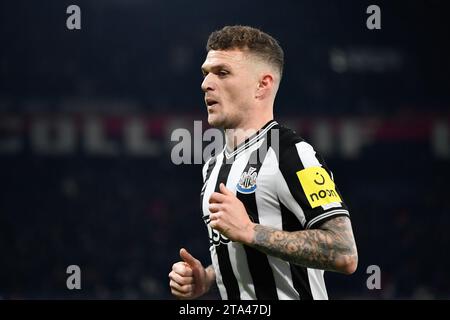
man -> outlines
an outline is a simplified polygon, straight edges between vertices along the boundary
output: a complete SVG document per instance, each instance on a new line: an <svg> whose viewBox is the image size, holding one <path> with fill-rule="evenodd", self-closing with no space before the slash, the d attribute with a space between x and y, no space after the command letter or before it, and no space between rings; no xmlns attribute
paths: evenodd
<svg viewBox="0 0 450 320"><path fill-rule="evenodd" d="M309 144L296 135L293 131L279 125L273 118L273 104L282 77L283 61L283 51L275 39L259 30L244 26L228 26L211 34L207 44L207 56L202 68L204 79L201 87L205 94L209 124L225 130L226 145L223 151L207 161L203 169L204 186L201 193L203 216L210 235L212 265L206 268L184 249L179 250L182 261L175 263L169 275L172 294L179 299L193 299L206 294L215 280L223 299L328 299L323 277L324 270L352 274L357 268L357 252L348 211L334 183L332 174L322 159Z"/></svg>

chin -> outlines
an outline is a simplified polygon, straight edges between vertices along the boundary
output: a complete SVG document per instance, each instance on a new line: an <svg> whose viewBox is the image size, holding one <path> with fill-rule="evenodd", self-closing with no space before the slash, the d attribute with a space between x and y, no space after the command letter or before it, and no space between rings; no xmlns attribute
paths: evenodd
<svg viewBox="0 0 450 320"><path fill-rule="evenodd" d="M208 121L209 125L216 128L220 128L223 127L223 121L216 116L210 114L208 117Z"/></svg>

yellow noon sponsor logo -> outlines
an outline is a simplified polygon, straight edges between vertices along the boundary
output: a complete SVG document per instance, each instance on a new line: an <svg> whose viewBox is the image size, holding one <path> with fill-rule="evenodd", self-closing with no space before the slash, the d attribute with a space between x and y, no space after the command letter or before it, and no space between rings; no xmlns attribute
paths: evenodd
<svg viewBox="0 0 450 320"><path fill-rule="evenodd" d="M342 201L335 189L335 185L333 181L326 170L321 167L316 166L304 169L297 172L297 176L306 195L308 201L312 208L314 208L326 204L334 202L342 202Z"/></svg>

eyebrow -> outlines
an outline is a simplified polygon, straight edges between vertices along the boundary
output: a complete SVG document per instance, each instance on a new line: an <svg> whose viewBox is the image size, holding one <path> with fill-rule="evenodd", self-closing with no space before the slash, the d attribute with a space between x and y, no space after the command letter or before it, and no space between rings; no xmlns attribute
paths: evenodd
<svg viewBox="0 0 450 320"><path fill-rule="evenodd" d="M209 68L211 70L209 71L206 70L209 69L202 66L201 69L201 70L203 74L208 73L208 72L217 70L225 68L227 69L231 69L231 66L225 63L219 63L221 64L214 65Z"/></svg>

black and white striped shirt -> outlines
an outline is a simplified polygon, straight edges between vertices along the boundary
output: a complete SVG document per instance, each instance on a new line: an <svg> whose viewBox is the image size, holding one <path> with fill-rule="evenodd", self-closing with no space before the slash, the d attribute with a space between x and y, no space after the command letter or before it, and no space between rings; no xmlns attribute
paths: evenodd
<svg viewBox="0 0 450 320"><path fill-rule="evenodd" d="M207 225L210 239L210 251L213 265L216 275L216 280L222 299L238 300L261 299L328 299L322 270L302 267L263 253L255 249L237 242L233 242L209 226L209 198L213 192L217 192L222 181L243 203L253 222L272 227L280 230L293 231L318 228L325 220L342 215L350 215L334 183L332 174L322 159L311 146L289 129L272 120L232 152L228 152L226 147L221 153L209 159L203 167L203 177L204 183L201 194L201 202L204 220Z"/></svg>

